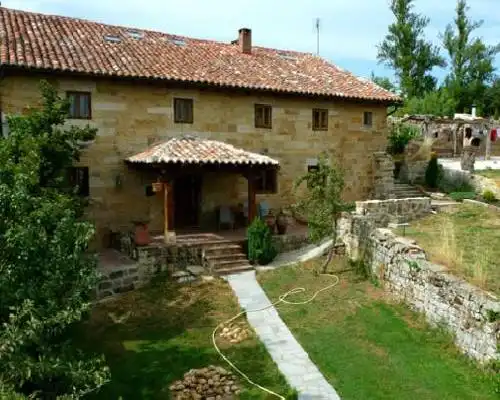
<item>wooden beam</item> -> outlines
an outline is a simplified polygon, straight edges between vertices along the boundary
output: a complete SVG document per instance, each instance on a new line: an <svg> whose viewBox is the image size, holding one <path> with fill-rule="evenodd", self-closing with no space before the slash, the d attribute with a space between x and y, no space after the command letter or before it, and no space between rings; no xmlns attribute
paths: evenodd
<svg viewBox="0 0 500 400"><path fill-rule="evenodd" d="M170 243L175 241L174 220L174 207L173 186L171 182L165 181L163 185L164 191L164 239L165 243Z"/></svg>
<svg viewBox="0 0 500 400"><path fill-rule="evenodd" d="M257 215L256 210L256 191L255 182L256 178L254 173L248 173L246 177L247 177L248 185L248 222L250 225Z"/></svg>

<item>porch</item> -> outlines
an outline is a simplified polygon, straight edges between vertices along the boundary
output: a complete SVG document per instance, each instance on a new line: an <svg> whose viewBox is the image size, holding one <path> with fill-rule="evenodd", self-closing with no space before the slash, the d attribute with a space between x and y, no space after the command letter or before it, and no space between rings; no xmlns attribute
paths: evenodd
<svg viewBox="0 0 500 400"><path fill-rule="evenodd" d="M257 189L265 184L263 180L273 181L276 189L279 163L270 157L240 149L226 143L189 136L183 136L158 144L143 152L126 159L125 163L151 181L151 202L154 212L149 214L154 216L149 219L149 227L156 241L163 239L164 243L176 243L178 235L189 233L207 233L227 228L231 230L223 234L237 237L243 235L244 229L256 216L265 216L269 210L269 205L265 199L257 202Z"/></svg>

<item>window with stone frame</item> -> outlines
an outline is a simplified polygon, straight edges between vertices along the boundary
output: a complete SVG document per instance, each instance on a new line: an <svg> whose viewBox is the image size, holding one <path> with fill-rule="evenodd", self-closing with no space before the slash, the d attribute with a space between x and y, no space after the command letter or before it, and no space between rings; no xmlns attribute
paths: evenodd
<svg viewBox="0 0 500 400"><path fill-rule="evenodd" d="M91 106L91 92L87 92L67 91L66 94L70 105L68 118L73 119L92 119Z"/></svg>
<svg viewBox="0 0 500 400"><path fill-rule="evenodd" d="M261 128L272 129L272 106L263 104L255 104L255 128Z"/></svg>
<svg viewBox="0 0 500 400"><path fill-rule="evenodd" d="M373 125L373 113L371 112L365 111L363 115L363 124L365 128L371 128Z"/></svg>
<svg viewBox="0 0 500 400"><path fill-rule="evenodd" d="M318 131L324 131L328 130L328 109L313 109L312 112L312 126L313 130Z"/></svg>
<svg viewBox="0 0 500 400"><path fill-rule="evenodd" d="M174 123L187 123L192 124L194 120L193 111L193 99L181 98L174 98Z"/></svg>
<svg viewBox="0 0 500 400"><path fill-rule="evenodd" d="M265 194L277 193L277 171L274 169L270 169L268 170L264 170L260 172L256 178L255 183L255 187L256 193L262 194L267 193Z"/></svg>

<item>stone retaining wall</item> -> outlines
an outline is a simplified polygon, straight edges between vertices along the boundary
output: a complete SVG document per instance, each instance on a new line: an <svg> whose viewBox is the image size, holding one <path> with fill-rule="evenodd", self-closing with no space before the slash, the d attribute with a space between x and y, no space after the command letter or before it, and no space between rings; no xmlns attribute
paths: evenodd
<svg viewBox="0 0 500 400"><path fill-rule="evenodd" d="M496 198L500 198L500 189L494 180L488 178L477 174L472 174L468 171L454 170L443 168L444 178L450 180L460 180L468 183L474 188L475 192L481 195L484 191L488 190L494 193Z"/></svg>
<svg viewBox="0 0 500 400"><path fill-rule="evenodd" d="M282 235L273 235L273 243L278 253L279 254L295 250L297 250L310 244L310 242L307 233L288 234Z"/></svg>
<svg viewBox="0 0 500 400"><path fill-rule="evenodd" d="M371 215L353 214L343 214L339 227L339 234L345 245L347 255L353 260L363 260L377 278L383 283L386 290L397 299L403 301L416 310L425 314L430 323L443 326L455 337L455 342L460 349L471 357L482 362L500 359L500 302L498 298L447 272L444 267L430 262L426 257L425 251L412 240L396 236L393 232L385 228L380 228L380 223Z"/></svg>
<svg viewBox="0 0 500 400"><path fill-rule="evenodd" d="M411 221L412 220L423 217L431 212L431 199L427 197L423 197L419 198L398 199L382 200L372 200L360 202L356 202L356 209L355 214L360 215L370 215L376 221L379 226L387 226L389 223L394 222L398 223Z"/></svg>

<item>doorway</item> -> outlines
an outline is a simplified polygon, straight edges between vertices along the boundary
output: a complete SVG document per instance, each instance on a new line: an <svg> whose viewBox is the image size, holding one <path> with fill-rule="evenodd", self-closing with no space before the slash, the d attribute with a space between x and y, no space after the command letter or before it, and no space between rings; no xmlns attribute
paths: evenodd
<svg viewBox="0 0 500 400"><path fill-rule="evenodd" d="M175 179L174 184L174 198L175 210L174 221L175 229L183 229L199 227L200 214L201 210L201 202L202 176L197 174L192 174L190 175L184 175Z"/></svg>

